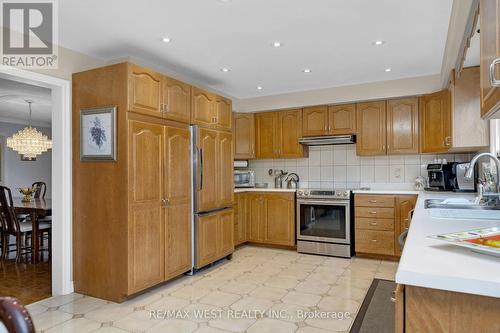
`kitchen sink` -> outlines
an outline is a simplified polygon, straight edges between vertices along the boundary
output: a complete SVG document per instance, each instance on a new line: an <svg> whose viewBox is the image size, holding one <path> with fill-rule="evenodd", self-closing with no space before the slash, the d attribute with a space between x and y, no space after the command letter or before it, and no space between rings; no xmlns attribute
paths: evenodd
<svg viewBox="0 0 500 333"><path fill-rule="evenodd" d="M435 218L466 219L485 219L500 220L500 203L497 196L486 196L481 200L478 198L473 198L469 199L463 198L435 199L426 199L424 202L424 207L431 210L431 216Z"/></svg>
<svg viewBox="0 0 500 333"><path fill-rule="evenodd" d="M476 198L472 199L462 199L464 198L457 199L429 199L425 200L424 205L425 209L455 209L478 210L500 210L500 204L496 201L480 201Z"/></svg>

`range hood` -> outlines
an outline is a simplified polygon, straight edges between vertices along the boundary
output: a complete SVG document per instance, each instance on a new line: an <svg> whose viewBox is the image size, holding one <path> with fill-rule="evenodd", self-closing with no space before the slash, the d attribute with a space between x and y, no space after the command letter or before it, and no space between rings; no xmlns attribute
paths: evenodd
<svg viewBox="0 0 500 333"><path fill-rule="evenodd" d="M352 144L356 143L356 135L336 135L334 136L328 136L308 137L304 137L299 139L299 143L303 145L310 146L333 145L348 144Z"/></svg>

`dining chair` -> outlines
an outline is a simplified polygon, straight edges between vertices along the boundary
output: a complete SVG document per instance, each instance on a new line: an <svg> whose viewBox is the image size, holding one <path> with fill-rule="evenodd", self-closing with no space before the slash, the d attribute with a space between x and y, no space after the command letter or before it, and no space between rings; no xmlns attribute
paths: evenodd
<svg viewBox="0 0 500 333"><path fill-rule="evenodd" d="M32 225L31 221L19 221L13 206L13 201L10 188L4 186L0 186L0 212L5 228L3 228L2 239L3 248L2 255L2 261L7 257L8 253L14 251L9 249L9 236L14 236L16 239L16 262L18 262L21 256L31 253L31 247L27 245L27 239L32 233ZM39 224L40 235L44 233L42 232L50 231L51 227L51 223L41 222Z"/></svg>
<svg viewBox="0 0 500 333"><path fill-rule="evenodd" d="M32 184L32 188L36 188L36 190L33 196L35 199L39 198L43 199L45 197L46 191L47 186L45 182L41 181L37 181Z"/></svg>

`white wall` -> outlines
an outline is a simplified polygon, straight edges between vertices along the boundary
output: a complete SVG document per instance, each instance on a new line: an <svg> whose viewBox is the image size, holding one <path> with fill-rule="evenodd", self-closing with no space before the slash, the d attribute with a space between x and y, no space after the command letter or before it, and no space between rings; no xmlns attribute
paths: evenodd
<svg viewBox="0 0 500 333"><path fill-rule="evenodd" d="M300 176L299 188L354 188L367 187L379 189L413 189L415 177L420 175L427 177L426 165L433 162L435 158L445 159L449 162L455 162L470 161L470 154L422 155L402 155L367 157L356 156L355 145L337 145L333 146L310 147L309 158L292 159L250 160L250 168L255 170L257 182L264 182L269 183L269 188L274 186L273 177L268 175L268 169L282 169L289 172L295 172Z"/></svg>
<svg viewBox="0 0 500 333"><path fill-rule="evenodd" d="M37 157L36 161L21 161L19 154L6 146L6 139L14 133L24 128L25 125L15 124L0 122L1 149L0 160L1 158L2 177L1 181L2 185L11 188L13 196L21 197L21 195L16 188L31 186L34 181L44 181L47 185L46 199L51 197L51 163L52 157L51 150ZM47 128L37 127L37 129L51 138L51 129Z"/></svg>

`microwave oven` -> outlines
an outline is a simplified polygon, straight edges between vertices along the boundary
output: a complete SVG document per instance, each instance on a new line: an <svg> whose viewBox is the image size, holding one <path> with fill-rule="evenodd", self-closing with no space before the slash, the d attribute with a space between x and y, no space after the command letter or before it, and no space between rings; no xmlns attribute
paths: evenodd
<svg viewBox="0 0 500 333"><path fill-rule="evenodd" d="M255 172L252 170L234 170L234 184L235 188L255 187Z"/></svg>

